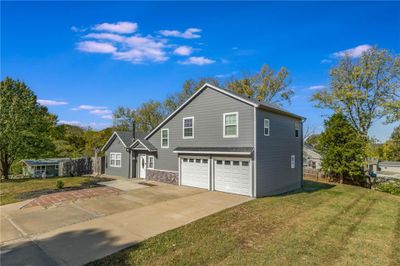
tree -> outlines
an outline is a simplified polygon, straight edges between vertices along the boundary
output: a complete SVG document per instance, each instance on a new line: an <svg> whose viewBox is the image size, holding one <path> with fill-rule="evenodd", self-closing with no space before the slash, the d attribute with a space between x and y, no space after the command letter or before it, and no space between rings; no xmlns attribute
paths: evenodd
<svg viewBox="0 0 400 266"><path fill-rule="evenodd" d="M188 80L185 81L182 87L182 91L171 95L165 100L163 104L167 114L169 114L173 112L189 98L206 83L208 83L215 86L220 86L218 79L210 77L204 77L197 80L192 79Z"/></svg>
<svg viewBox="0 0 400 266"><path fill-rule="evenodd" d="M396 161L400 161L400 126L397 126L393 131L389 140L385 143L384 147L385 157L389 160Z"/></svg>
<svg viewBox="0 0 400 266"><path fill-rule="evenodd" d="M281 67L279 71L275 73L275 71L267 65L263 65L259 73L252 75L246 75L241 79L233 80L227 83L227 88L239 94L254 98L260 101L271 103L280 104L285 101L290 103L291 98L294 94L294 91L289 87L290 83L289 71L285 67Z"/></svg>
<svg viewBox="0 0 400 266"><path fill-rule="evenodd" d="M86 131L84 136L85 142L85 148L83 154L86 156L93 156L94 154L94 149L97 148L101 149L105 144L107 141L111 136L113 132L113 128L106 128L104 129L99 131L95 131L90 129Z"/></svg>
<svg viewBox="0 0 400 266"><path fill-rule="evenodd" d="M362 54L361 58L357 59L353 59L348 55L341 59L336 67L331 70L330 75L331 79L329 88L319 91L313 95L312 100L316 102L316 106L322 108L328 108L338 112L342 112L354 127L363 135L367 136L372 123L378 119L386 117L386 122L392 122L400 119L400 95L399 90L400 84L399 80L400 76L400 58L383 49L371 48Z"/></svg>
<svg viewBox="0 0 400 266"><path fill-rule="evenodd" d="M135 117L136 130L139 132L147 133L154 129L157 125L163 121L165 117L165 113L160 102L152 100L148 101L150 102L144 103L137 109Z"/></svg>
<svg viewBox="0 0 400 266"><path fill-rule="evenodd" d="M363 162L365 158L365 150L366 140L347 120L343 114L337 113L332 116L329 120L325 121L325 131L320 134L319 141L317 148L322 156L322 170L330 176L335 178L339 178L341 184L343 180L348 178L354 181L358 181L364 177L363 170Z"/></svg>
<svg viewBox="0 0 400 266"><path fill-rule="evenodd" d="M130 130L135 120L136 113L134 109L132 109L125 107L119 106L113 113L113 125L115 129L115 130L126 131Z"/></svg>
<svg viewBox="0 0 400 266"><path fill-rule="evenodd" d="M319 142L319 140L320 134L312 134L307 138L305 139L305 143L313 147L317 147L317 146Z"/></svg>
<svg viewBox="0 0 400 266"><path fill-rule="evenodd" d="M56 116L49 113L47 108L37 103L37 98L30 88L22 82L8 77L1 81L0 90L0 177L8 178L9 173L12 163L19 159L28 158L36 158L54 153L54 146L52 143L52 132L57 120Z"/></svg>

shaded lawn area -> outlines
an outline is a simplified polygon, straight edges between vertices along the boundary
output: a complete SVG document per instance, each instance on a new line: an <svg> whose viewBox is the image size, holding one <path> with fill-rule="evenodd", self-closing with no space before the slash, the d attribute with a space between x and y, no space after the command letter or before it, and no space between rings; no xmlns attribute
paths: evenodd
<svg viewBox="0 0 400 266"><path fill-rule="evenodd" d="M94 265L201 265L205 264L232 265L361 265L400 265L400 197L355 186L321 183L307 180L303 190L280 196L257 199L223 211L174 230L169 231L149 239L137 245L92 263Z"/></svg>
<svg viewBox="0 0 400 266"><path fill-rule="evenodd" d="M103 181L110 180L105 178L89 177L56 177L52 178L45 178L47 179L36 178L1 180L0 185L0 205L4 205L40 196L41 195L69 190L93 187L98 186L97 183ZM58 180L64 181L64 190L56 190L56 184Z"/></svg>

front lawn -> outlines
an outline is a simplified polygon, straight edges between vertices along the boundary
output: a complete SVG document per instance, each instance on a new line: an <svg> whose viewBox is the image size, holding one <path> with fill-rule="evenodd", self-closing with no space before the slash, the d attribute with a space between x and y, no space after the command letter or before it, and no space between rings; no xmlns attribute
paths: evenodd
<svg viewBox="0 0 400 266"><path fill-rule="evenodd" d="M90 187L96 186L97 182L105 181L109 179L102 178L86 177L57 177L44 179L39 178L33 179L32 178L26 179L19 179L1 180L0 185L0 205L3 205L20 201L39 196L44 194L48 194L54 192L58 192L62 190L56 191L56 184L59 179L64 182L64 190L85 188Z"/></svg>
<svg viewBox="0 0 400 266"><path fill-rule="evenodd" d="M400 265L400 197L355 186L321 183L306 180L304 190L280 196L257 199L210 216L174 230L158 235L139 244L93 263L95 265L200 265L206 264L233 265Z"/></svg>

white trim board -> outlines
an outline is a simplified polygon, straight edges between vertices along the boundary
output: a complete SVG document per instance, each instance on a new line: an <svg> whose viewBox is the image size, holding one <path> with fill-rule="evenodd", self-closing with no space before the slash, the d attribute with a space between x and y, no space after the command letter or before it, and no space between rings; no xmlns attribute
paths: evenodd
<svg viewBox="0 0 400 266"><path fill-rule="evenodd" d="M223 154L240 155L250 155L253 153L251 152L226 152L208 151L173 151L173 153L182 154L218 154L225 155Z"/></svg>

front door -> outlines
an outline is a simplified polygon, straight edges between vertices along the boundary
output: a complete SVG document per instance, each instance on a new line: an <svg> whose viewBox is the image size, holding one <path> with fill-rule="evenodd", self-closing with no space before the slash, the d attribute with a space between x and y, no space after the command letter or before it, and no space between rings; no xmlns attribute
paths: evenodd
<svg viewBox="0 0 400 266"><path fill-rule="evenodd" d="M140 162L139 170L140 168L139 173L139 177L144 178L146 177L146 168L147 166L146 155L140 155L139 158L139 164Z"/></svg>

